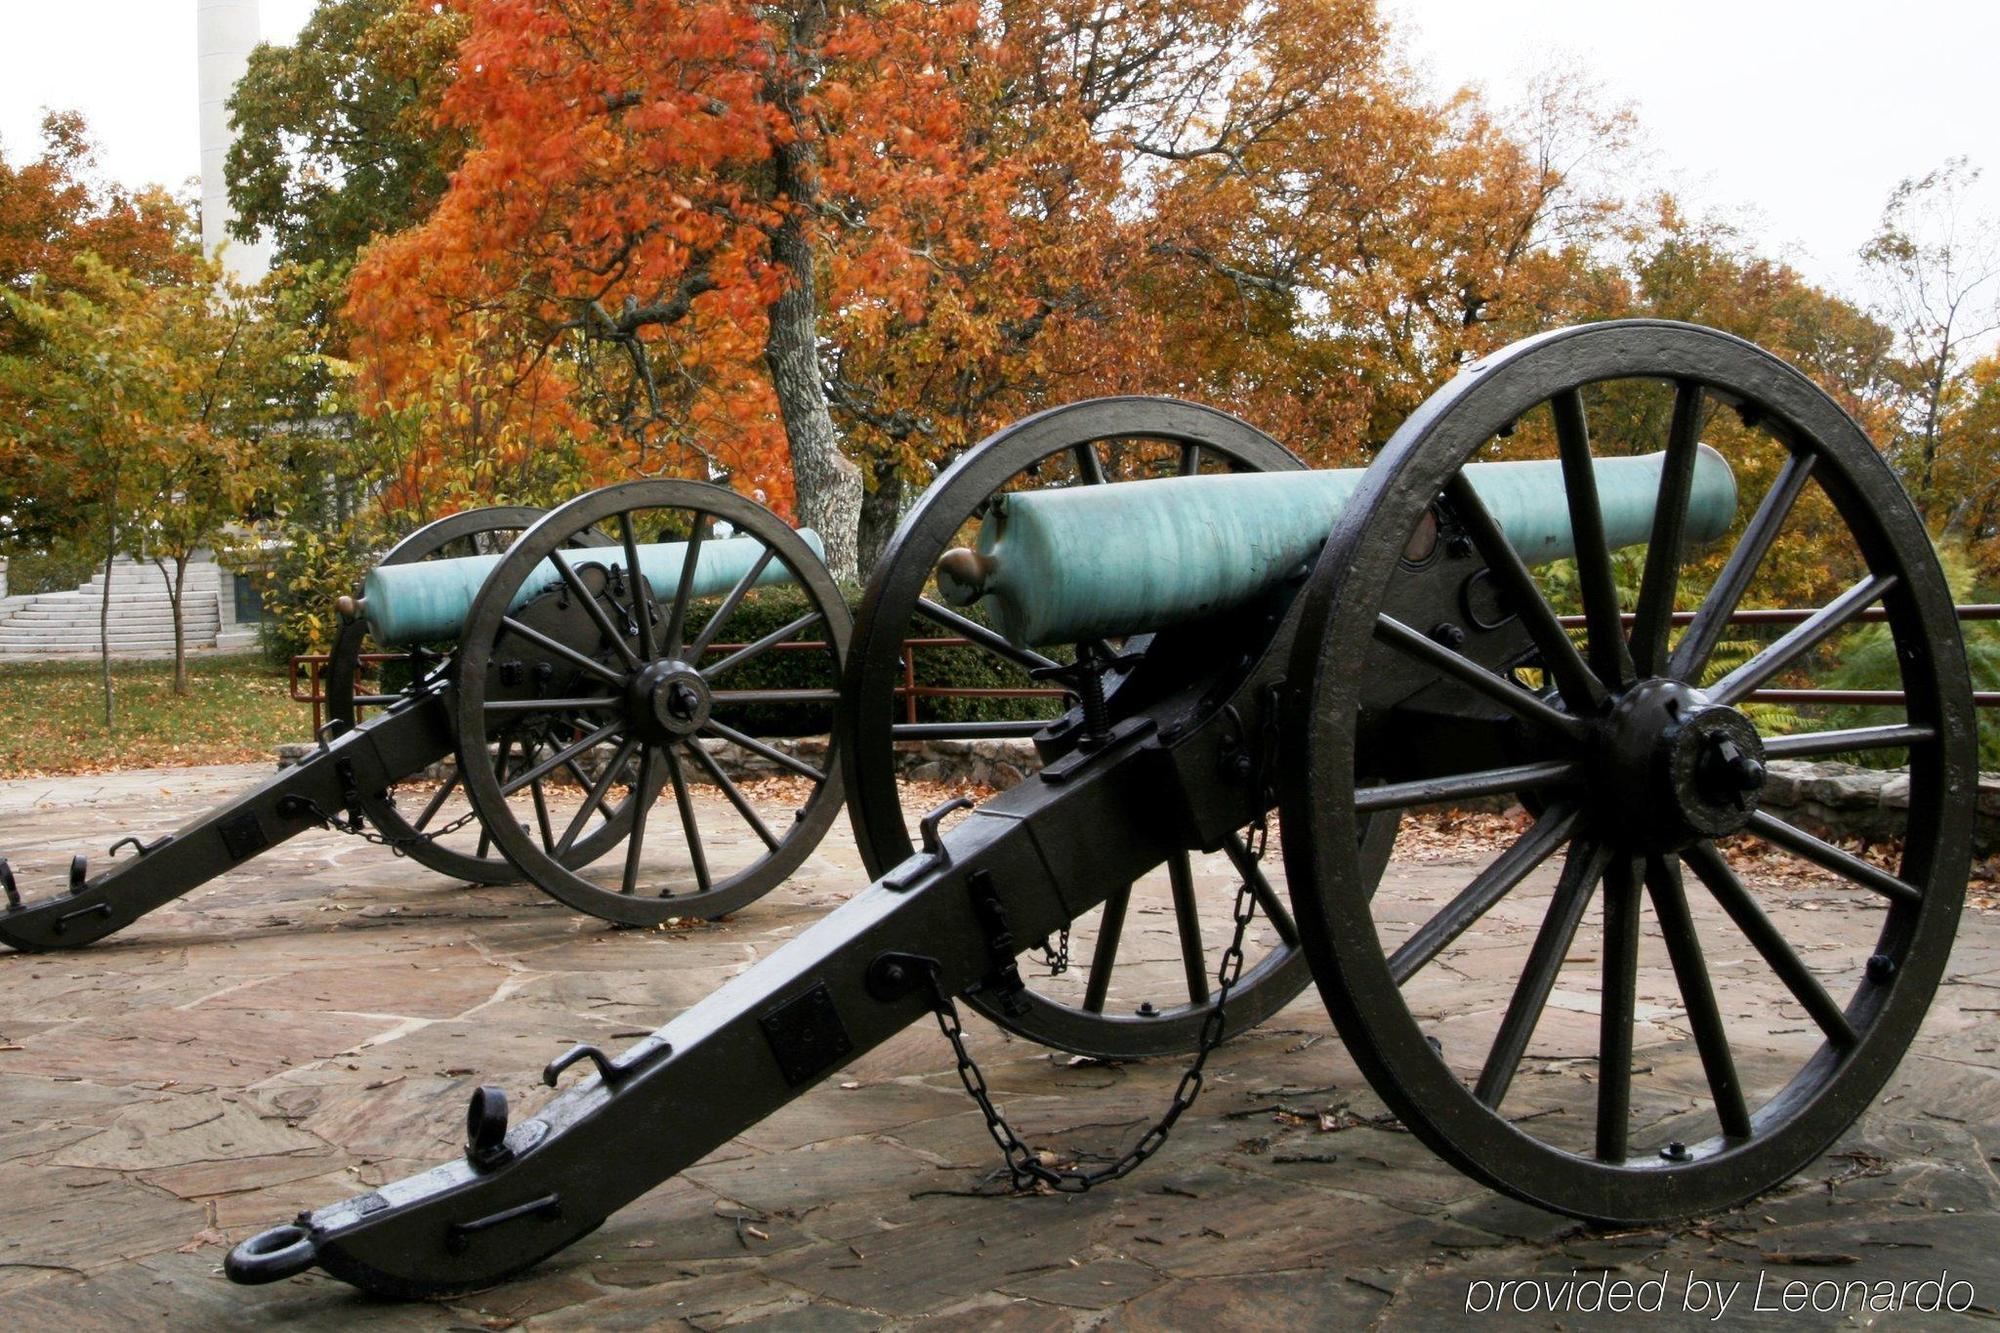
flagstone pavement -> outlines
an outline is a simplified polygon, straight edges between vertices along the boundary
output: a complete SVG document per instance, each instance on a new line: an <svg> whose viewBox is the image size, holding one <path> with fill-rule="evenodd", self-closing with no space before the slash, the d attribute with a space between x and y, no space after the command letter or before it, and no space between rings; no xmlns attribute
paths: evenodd
<svg viewBox="0 0 2000 1333"><path fill-rule="evenodd" d="M690 1003L860 888L859 860L843 825L787 885L728 921L685 929L622 931L579 917L526 887L465 888L354 839L315 833L279 848L96 946L71 955L0 955L0 1325L12 1329L127 1327L458 1328L1429 1328L1472 1321L1576 1329L1606 1318L1585 1312L1482 1313L1501 1278L1667 1279L1659 1327L1705 1325L1689 1298L1740 1283L1729 1317L1771 1327L1942 1321L1948 1316L1767 1311L1786 1282L1966 1280L1975 1294L1963 1319L2000 1317L2000 920L1972 909L1929 1024L1883 1095L1841 1142L1789 1185L1735 1212L1666 1230L1600 1232L1499 1196L1442 1163L1383 1113L1312 991L1212 1060L1208 1090L1159 1156L1126 1180L1081 1197L987 1196L996 1154L933 1026L921 1025L859 1060L522 1279L448 1304L379 1302L317 1274L257 1289L229 1285L219 1267L227 1246L259 1229L458 1154L468 1093L491 1082L532 1110L544 1062L581 1039L617 1047ZM0 783L0 843L32 895L56 885L70 850L167 830L262 771L242 766ZM1007 1111L1038 1144L1085 1155L1114 1152L1163 1108L1181 1069L1172 1059L1112 1066L1074 1061L967 1020ZM1753 969L1717 969L1724 1010L1736 1014L1791 1002ZM1393 867L1398 892L1448 896L1466 872L1437 858ZM1644 1059L1697 1067L1669 1004L1640 1042ZM1531 1049L1538 1085L1587 1097L1588 1061ZM1152 967L1179 976L1167 924L1149 924L1164 942L1129 963L1128 990ZM1469 1006L1504 982L1482 977L1472 948L1458 995ZM1810 910L1839 925L1837 908L1803 899L1772 908L1781 926Z"/></svg>

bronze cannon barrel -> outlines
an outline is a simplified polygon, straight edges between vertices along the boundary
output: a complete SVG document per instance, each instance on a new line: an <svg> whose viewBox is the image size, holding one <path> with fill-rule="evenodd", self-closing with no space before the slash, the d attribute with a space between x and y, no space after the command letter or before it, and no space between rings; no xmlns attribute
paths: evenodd
<svg viewBox="0 0 2000 1333"><path fill-rule="evenodd" d="M364 578L364 597L355 607L367 620L378 643L404 645L456 638L484 582L504 556L495 554L376 566ZM720 537L703 541L696 559L692 595L699 598L725 593L744 577L769 548L755 537ZM640 544L637 552L641 571L656 596L671 599L678 588L688 551L688 542ZM575 570L625 566L622 546L578 548L564 557ZM512 603L515 610L562 579L553 563L546 562L520 585ZM769 560L759 577L757 587L793 583L794 578L782 561ZM799 533L816 555L824 555L819 536L807 529Z"/></svg>
<svg viewBox="0 0 2000 1333"><path fill-rule="evenodd" d="M949 552L937 569L943 598L961 607L983 600L997 630L1018 645L1039 646L1134 634L1196 620L1247 602L1313 558L1365 474L1362 468L1158 479L1006 494L995 498L981 524L974 549ZM1518 552L1531 565L1547 564L1575 554L1559 461L1470 464L1464 474ZM1664 453L1594 461L1607 541L1615 549L1648 541ZM1718 453L1702 445L1695 468L1686 535L1691 543L1712 540L1729 530L1738 495L1730 467Z"/></svg>

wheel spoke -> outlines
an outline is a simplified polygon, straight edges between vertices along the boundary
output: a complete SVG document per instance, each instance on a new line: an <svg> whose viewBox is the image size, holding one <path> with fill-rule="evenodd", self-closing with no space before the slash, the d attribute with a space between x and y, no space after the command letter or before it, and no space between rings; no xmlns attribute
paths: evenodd
<svg viewBox="0 0 2000 1333"><path fill-rule="evenodd" d="M1354 809L1361 813L1513 792L1530 788L1559 785L1577 780L1585 774L1585 765L1579 761L1560 760L1531 763L1438 778L1428 778L1361 788L1355 792Z"/></svg>
<svg viewBox="0 0 2000 1333"><path fill-rule="evenodd" d="M629 667L636 670L643 664L627 643L624 635L612 622L600 602L583 583L568 560L560 550L552 550L549 557L572 595L585 609L605 640L610 643Z"/></svg>
<svg viewBox="0 0 2000 1333"><path fill-rule="evenodd" d="M977 645L1030 670L1058 666L1053 660L1031 650L1017 647L988 627L928 599L919 599L915 612Z"/></svg>
<svg viewBox="0 0 2000 1333"><path fill-rule="evenodd" d="M1772 923L1714 845L1705 841L1682 851L1682 858L1701 880L1736 925L1831 1042L1839 1049L1851 1048L1860 1040L1840 1007Z"/></svg>
<svg viewBox="0 0 2000 1333"><path fill-rule="evenodd" d="M1764 738L1763 745L1766 756L1771 758L1788 757L1804 758L1836 753L1874 749L1901 748L1935 739L1935 728L1922 725L1881 725L1875 726L1802 733Z"/></svg>
<svg viewBox="0 0 2000 1333"><path fill-rule="evenodd" d="M1375 637L1393 649L1432 668L1500 705L1517 717L1573 740L1581 737L1584 725L1577 719L1554 708L1532 692L1382 612L1377 618Z"/></svg>
<svg viewBox="0 0 2000 1333"><path fill-rule="evenodd" d="M1922 894L1917 888L1878 867L1760 809L1750 816L1748 829L1776 845L1820 867L1870 889L1892 900L1914 903L1922 902Z"/></svg>
<svg viewBox="0 0 2000 1333"><path fill-rule="evenodd" d="M500 733L494 771L501 782L506 781L514 738L514 729L510 728ZM491 845L491 832L482 816L476 855L479 859L485 859Z"/></svg>
<svg viewBox="0 0 2000 1333"><path fill-rule="evenodd" d="M1792 453L1772 483L1721 572L1674 651L1667 674L1684 681L1695 682L1708 661L1755 574L1790 513L1813 469L1816 456Z"/></svg>
<svg viewBox="0 0 2000 1333"><path fill-rule="evenodd" d="M625 724L621 719L607 724L554 754L502 786L501 796L510 796L523 787L535 783L585 751L607 740Z"/></svg>
<svg viewBox="0 0 2000 1333"><path fill-rule="evenodd" d="M1678 386L1629 649L1636 671L1641 678L1657 675L1666 659L1666 643L1680 576L1694 470L1698 458L1704 394L1699 384L1683 381Z"/></svg>
<svg viewBox="0 0 2000 1333"><path fill-rule="evenodd" d="M1093 442L1085 441L1074 446L1073 452L1080 475L1086 484L1096 485L1105 483L1106 475Z"/></svg>
<svg viewBox="0 0 2000 1333"><path fill-rule="evenodd" d="M1788 667L1883 596L1897 581L1894 575L1877 575L1861 580L1807 620L1801 622L1748 661L1729 672L1706 690L1712 702L1731 705Z"/></svg>
<svg viewBox="0 0 2000 1333"><path fill-rule="evenodd" d="M755 586L775 556L775 549L767 547L725 598L688 649L683 660L692 663L697 662L732 616L750 590Z"/></svg>
<svg viewBox="0 0 2000 1333"><path fill-rule="evenodd" d="M1095 1014L1103 1012L1117 952L1120 944L1133 886L1128 884L1111 893L1103 907L1083 1004L1085 1011Z"/></svg>
<svg viewBox="0 0 2000 1333"><path fill-rule="evenodd" d="M621 688L626 684L626 675L537 630L514 617L508 616L502 618L502 625L508 631L528 640L539 648L564 660L574 667L597 677L614 687Z"/></svg>
<svg viewBox="0 0 2000 1333"><path fill-rule="evenodd" d="M712 887L710 873L692 800L678 756L672 746L662 750L662 757L666 763L699 891L706 894ZM670 896L671 890L666 888L660 896Z"/></svg>
<svg viewBox="0 0 2000 1333"><path fill-rule="evenodd" d="M697 511L694 515L690 538L685 547L682 567L669 617L662 653L667 659L678 657L698 566L699 554L704 538L703 523L707 515Z"/></svg>
<svg viewBox="0 0 2000 1333"><path fill-rule="evenodd" d="M691 741L687 747L738 812L771 851L777 851L781 841L772 831L736 785L704 747Z"/></svg>
<svg viewBox="0 0 2000 1333"><path fill-rule="evenodd" d="M1398 985L1404 984L1489 911L1569 839L1581 817L1576 805L1564 803L1550 807L1531 828L1521 835L1452 900L1408 938L1388 960L1389 971Z"/></svg>
<svg viewBox="0 0 2000 1333"><path fill-rule="evenodd" d="M1529 570L1461 470L1447 483L1444 493L1454 512L1464 523L1499 588L1506 608L1516 614L1539 652L1544 665L1565 700L1579 713L1594 712L1604 690L1585 665Z"/></svg>
<svg viewBox="0 0 2000 1333"><path fill-rule="evenodd" d="M415 831L422 832L439 811L451 794L460 784L461 775L455 766L451 776L440 786L439 790L426 805L412 826Z"/></svg>
<svg viewBox="0 0 2000 1333"><path fill-rule="evenodd" d="M831 688L812 689L806 688L780 688L778 689L758 690L714 691L712 697L716 703L751 704L801 703L830 703L839 701L839 691Z"/></svg>
<svg viewBox="0 0 2000 1333"><path fill-rule="evenodd" d="M1603 901L1603 952L1600 1012L1596 1154L1600 1161L1623 1162L1627 1157L1640 923L1640 888L1634 861L1621 853L1606 868Z"/></svg>
<svg viewBox="0 0 2000 1333"><path fill-rule="evenodd" d="M1193 1004L1205 1004L1209 998L1208 976L1190 854L1186 849L1179 849L1169 856L1167 863L1180 946L1189 999Z"/></svg>
<svg viewBox="0 0 2000 1333"><path fill-rule="evenodd" d="M550 815L542 782L538 779L530 784L531 798L544 851L552 854L555 841Z"/></svg>
<svg viewBox="0 0 2000 1333"><path fill-rule="evenodd" d="M618 749L610 762L594 783L589 784L585 801L572 820L557 845L556 853L559 857L570 850L593 810L602 811L605 798L639 745L638 740L626 740Z"/></svg>
<svg viewBox="0 0 2000 1333"><path fill-rule="evenodd" d="M895 723L891 728L892 740L954 739L959 740L990 739L1029 739L1052 724L1050 719L1015 721L973 722Z"/></svg>
<svg viewBox="0 0 2000 1333"><path fill-rule="evenodd" d="M1632 678L1632 661L1625 641L1609 547L1605 535L1583 400L1579 390L1567 390L1551 401L1567 498L1586 625L1590 664L1603 684L1616 688Z"/></svg>
<svg viewBox="0 0 2000 1333"><path fill-rule="evenodd" d="M1508 1090L1559 973L1579 923L1610 858L1607 848L1581 837L1572 842L1556 890L1474 1089L1476 1098L1489 1107L1497 1108Z"/></svg>
<svg viewBox="0 0 2000 1333"><path fill-rule="evenodd" d="M823 613L815 611L806 614L749 644L710 666L699 668L701 676L711 681L730 670L761 655L779 643L823 620Z"/></svg>
<svg viewBox="0 0 2000 1333"><path fill-rule="evenodd" d="M483 706L488 714L513 714L543 712L587 711L602 711L623 706L623 700L611 696L489 700Z"/></svg>
<svg viewBox="0 0 2000 1333"><path fill-rule="evenodd" d="M1193 476L1199 474L1202 460L1200 444L1186 443L1181 446L1179 464L1179 476Z"/></svg>
<svg viewBox="0 0 2000 1333"><path fill-rule="evenodd" d="M658 648L652 616L650 589L640 566L636 536L629 510L619 513L621 541L628 564L627 571L633 615L637 626L641 657L648 662L658 659Z"/></svg>
<svg viewBox="0 0 2000 1333"><path fill-rule="evenodd" d="M1250 888L1255 901L1270 921L1284 945L1293 948L1298 946L1300 938L1296 925L1288 910L1265 876L1257 859L1253 858L1242 836L1233 834L1224 842L1224 849L1238 872Z"/></svg>
<svg viewBox="0 0 2000 1333"><path fill-rule="evenodd" d="M1750 1117L1719 1006L1712 987L1677 862L1655 855L1647 859L1646 884L1669 956L1723 1132L1731 1138L1746 1139L1753 1133Z"/></svg>
<svg viewBox="0 0 2000 1333"><path fill-rule="evenodd" d="M790 755L746 734L717 721L711 717L702 729L729 741L796 773L822 783L826 782L826 774L795 756Z"/></svg>
<svg viewBox="0 0 2000 1333"><path fill-rule="evenodd" d="M642 748L638 771L632 793L634 803L632 825L628 839L621 883L621 893L632 896L636 891L638 871L645 835L647 819L654 795L653 784L656 752L650 745Z"/></svg>

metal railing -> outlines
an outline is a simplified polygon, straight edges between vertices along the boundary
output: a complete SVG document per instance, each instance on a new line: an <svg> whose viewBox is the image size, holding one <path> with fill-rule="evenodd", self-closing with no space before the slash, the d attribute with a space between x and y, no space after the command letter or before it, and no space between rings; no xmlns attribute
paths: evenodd
<svg viewBox="0 0 2000 1333"><path fill-rule="evenodd" d="M929 637L904 640L903 679L895 694L902 701L905 724L917 725L920 700L931 698L1006 699L1021 698L1060 698L1067 692L1058 687L980 687L918 684L917 651L936 651L977 647L971 640L960 637ZM292 701L312 706L315 735L324 722L326 673L331 660L329 654L307 654L290 659L289 695ZM406 655L391 653L363 653L359 659L362 668L404 660ZM776 650L825 650L826 642L817 640L796 640L771 645ZM748 643L720 643L709 646L708 653L720 657L746 647ZM979 730L979 724L940 724L970 734ZM364 702L357 710L357 715L367 706Z"/></svg>
<svg viewBox="0 0 2000 1333"><path fill-rule="evenodd" d="M1068 692L1058 687L978 687L918 684L917 652L977 647L964 637L930 637L904 640L903 682L895 692L903 704L904 726L919 726L919 701L928 698L1006 699L1021 698L1059 698ZM1804 705L1891 706L1906 702L1902 691L1772 688L1757 689L1747 697L1755 701ZM324 653L291 658L289 688L291 700L312 706L315 735L324 721L325 673L331 659ZM1796 625L1816 614L1816 610L1746 609L1732 614L1731 625ZM936 723L937 735L1022 734L1021 724ZM1954 608L1959 621L2000 621L2000 604L1963 604ZM405 659L402 653L365 653L359 657L362 668ZM801 640L771 645L778 650L825 650L825 641ZM2000 691L1974 691L1975 706L1982 708L2000 707ZM1888 618L1885 609L1877 607L1860 612L1853 620L1864 623L1880 623ZM1584 616L1558 616L1564 628L1584 628ZM748 644L713 644L708 651L723 656ZM1695 612L1675 612L1671 619L1676 626L1692 623ZM1636 617L1627 612L1620 617L1628 626Z"/></svg>

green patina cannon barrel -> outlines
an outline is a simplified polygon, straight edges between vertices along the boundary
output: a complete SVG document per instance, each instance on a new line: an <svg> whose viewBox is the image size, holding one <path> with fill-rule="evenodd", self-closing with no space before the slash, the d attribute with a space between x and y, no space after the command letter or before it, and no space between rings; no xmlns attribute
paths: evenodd
<svg viewBox="0 0 2000 1333"><path fill-rule="evenodd" d="M958 606L984 599L997 629L1014 643L1039 646L1134 634L1200 618L1245 603L1314 556L1363 477L1362 469L1160 479L1019 493L997 497L981 523L975 551L952 552L938 566L939 591ZM1545 564L1575 554L1560 462L1549 460L1468 465L1464 474L1518 552L1529 564ZM1594 462L1607 540L1614 549L1648 541L1664 453ZM1728 531L1738 496L1733 476L1722 457L1703 445L1694 472L1687 531L1690 542L1710 541Z"/></svg>
<svg viewBox="0 0 2000 1333"><path fill-rule="evenodd" d="M365 576L363 610L376 641L388 646L456 639L485 580L505 556L485 555L376 566ZM691 595L697 598L720 595L734 587L771 548L753 536L706 539L700 544ZM687 558L688 543L672 542L638 546L639 566L656 596L671 599L677 592ZM564 556L573 569L624 567L626 562L622 546L575 549ZM515 610L562 580L554 563L545 561L520 586L509 608ZM795 580L782 561L771 560L760 574L756 587L789 584ZM802 529L799 535L823 559L823 545L817 533Z"/></svg>

